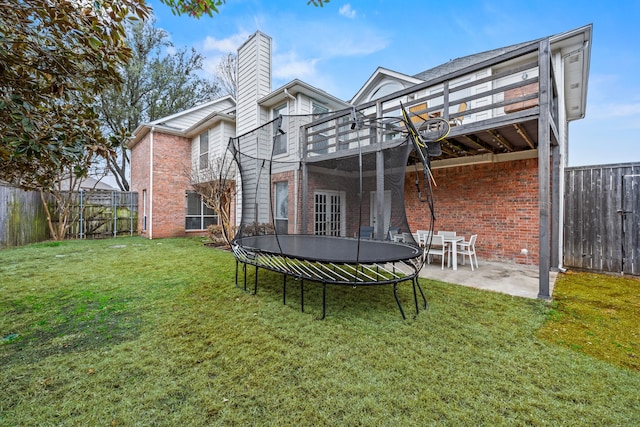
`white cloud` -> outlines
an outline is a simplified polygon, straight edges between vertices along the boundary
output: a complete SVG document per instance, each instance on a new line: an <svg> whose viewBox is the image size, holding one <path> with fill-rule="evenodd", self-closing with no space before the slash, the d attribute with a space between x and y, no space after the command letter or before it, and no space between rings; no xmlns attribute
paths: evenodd
<svg viewBox="0 0 640 427"><path fill-rule="evenodd" d="M348 18L352 19L356 17L356 11L352 9L350 4L346 4L339 8L339 14Z"/></svg>
<svg viewBox="0 0 640 427"><path fill-rule="evenodd" d="M239 33L235 34L223 39L217 39L214 37L208 36L204 39L203 44L203 50L206 52L216 51L225 53L230 52L236 52L238 48L247 40L250 35L250 33L244 31Z"/></svg>
<svg viewBox="0 0 640 427"><path fill-rule="evenodd" d="M272 67L273 86L277 87L294 79L299 79L330 92L339 90L340 86L334 79L333 72L338 72L334 65L336 60L341 60L343 64L347 58L363 58L385 49L391 42L391 38L387 31L380 28L355 21L339 20L328 22L324 20L320 21L294 19L287 15L263 19L259 16L253 17L257 28L273 38L273 58ZM196 49L200 51L204 57L203 66L204 72L209 78L216 75L218 65L227 52L237 52L238 47L245 43L254 31L239 26L232 35L217 38L211 34L196 44ZM352 16L356 13L349 7L342 12ZM337 74L343 76L338 78L341 83L345 75ZM328 66L332 72L327 71Z"/></svg>
<svg viewBox="0 0 640 427"><path fill-rule="evenodd" d="M208 56L203 59L203 71L208 78L216 75L218 66L225 55L217 55L215 56Z"/></svg>
<svg viewBox="0 0 640 427"><path fill-rule="evenodd" d="M390 38L385 31L374 27L352 23L301 22L290 25L291 34L296 36L287 38L274 36L274 40L278 40L280 47L298 50L303 55L317 57L323 61L338 57L359 56L364 56L384 50L390 44Z"/></svg>
<svg viewBox="0 0 640 427"><path fill-rule="evenodd" d="M295 52L291 51L282 54L278 54L273 57L273 74L276 79L289 80L296 79L307 80L315 78L316 73L316 66L319 60L314 58L304 59L299 58Z"/></svg>

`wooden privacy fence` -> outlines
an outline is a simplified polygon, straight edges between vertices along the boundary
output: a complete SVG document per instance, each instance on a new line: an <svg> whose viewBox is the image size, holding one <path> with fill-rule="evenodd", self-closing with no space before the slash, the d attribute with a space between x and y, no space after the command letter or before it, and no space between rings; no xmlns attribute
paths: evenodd
<svg viewBox="0 0 640 427"><path fill-rule="evenodd" d="M565 203L564 230L564 258L563 262L565 266L598 271L640 275L640 163L622 164L566 168L565 173L566 189L564 199Z"/></svg>
<svg viewBox="0 0 640 427"><path fill-rule="evenodd" d="M49 239L50 235L47 223L45 211L39 193L33 191L27 192L11 186L0 184L0 248L18 246L43 241Z"/></svg>
<svg viewBox="0 0 640 427"><path fill-rule="evenodd" d="M114 237L121 235L137 235L138 203L137 193L99 190L82 190L77 192L72 192L71 214L72 222L66 237L74 239ZM47 240L51 238L44 208L38 191L25 191L6 185L0 185L0 248L14 246L18 246ZM58 221L53 216L52 221Z"/></svg>

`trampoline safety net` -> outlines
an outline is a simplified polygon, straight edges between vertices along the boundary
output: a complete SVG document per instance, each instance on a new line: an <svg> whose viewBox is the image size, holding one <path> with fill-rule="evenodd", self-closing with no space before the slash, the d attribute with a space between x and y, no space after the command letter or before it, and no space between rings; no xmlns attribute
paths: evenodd
<svg viewBox="0 0 640 427"><path fill-rule="evenodd" d="M238 262L277 271L289 276L328 284L361 285L394 284L406 280L414 281L422 265L424 251L410 231L405 210L405 177L409 158L418 148L407 130L410 126L399 117L389 120L369 119L364 112L346 111L304 116L281 116L243 135L230 139L228 149L235 166L238 201L235 214L240 220L231 246Z"/></svg>

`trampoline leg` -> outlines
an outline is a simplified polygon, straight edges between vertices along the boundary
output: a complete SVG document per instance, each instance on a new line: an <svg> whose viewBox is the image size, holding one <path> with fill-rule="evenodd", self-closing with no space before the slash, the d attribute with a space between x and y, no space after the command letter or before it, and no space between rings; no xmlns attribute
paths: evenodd
<svg viewBox="0 0 640 427"><path fill-rule="evenodd" d="M257 294L258 276L258 267L256 264L255 269L255 274L254 291L254 295Z"/></svg>
<svg viewBox="0 0 640 427"><path fill-rule="evenodd" d="M416 317L419 313L419 309L417 295L417 291L416 289L417 281L415 277L412 280L412 282L414 298L416 313Z"/></svg>
<svg viewBox="0 0 640 427"><path fill-rule="evenodd" d="M283 305L286 305L286 274L283 274Z"/></svg>
<svg viewBox="0 0 640 427"><path fill-rule="evenodd" d="M398 306L400 310L402 316L406 321L406 317L403 309L398 296L397 293L397 283L394 283L393 286L393 290L394 296L396 300Z"/></svg>
<svg viewBox="0 0 640 427"><path fill-rule="evenodd" d="M323 283L322 305L322 316L320 320L324 320L326 316L326 283Z"/></svg>
<svg viewBox="0 0 640 427"><path fill-rule="evenodd" d="M425 295L419 283L419 281L416 277L415 281L418 288L422 297L424 304L424 308L427 309L428 305Z"/></svg>
<svg viewBox="0 0 640 427"><path fill-rule="evenodd" d="M247 280L246 273L247 275L246 269L247 265L245 262L243 265L243 274L244 278L243 283L244 281L244 290L246 293L247 289Z"/></svg>
<svg viewBox="0 0 640 427"><path fill-rule="evenodd" d="M304 283L303 279L300 279L301 298L301 311L304 312Z"/></svg>
<svg viewBox="0 0 640 427"><path fill-rule="evenodd" d="M239 271L238 273L239 268L239 264L238 260L236 260L236 264L235 279L235 287L242 290L243 289L242 287L238 285L238 279ZM245 265L243 262L243 267L244 269ZM244 270L245 272L247 271L245 270Z"/></svg>

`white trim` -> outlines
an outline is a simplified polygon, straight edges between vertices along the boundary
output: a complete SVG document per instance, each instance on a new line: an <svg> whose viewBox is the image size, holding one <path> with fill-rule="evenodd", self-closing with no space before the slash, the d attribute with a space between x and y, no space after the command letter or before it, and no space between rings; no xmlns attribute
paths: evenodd
<svg viewBox="0 0 640 427"><path fill-rule="evenodd" d="M150 132L150 146L149 153L150 151L149 162L149 200L149 210L148 233L148 238L151 239L153 238L153 170L154 164L153 160L154 150L154 133L156 127L152 126Z"/></svg>

